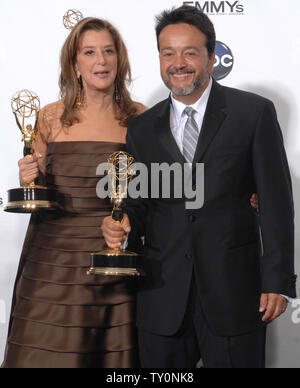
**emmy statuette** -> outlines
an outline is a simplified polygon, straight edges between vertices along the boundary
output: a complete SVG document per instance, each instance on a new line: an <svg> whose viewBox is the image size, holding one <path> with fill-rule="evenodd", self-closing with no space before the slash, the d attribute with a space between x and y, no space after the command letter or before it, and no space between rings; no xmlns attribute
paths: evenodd
<svg viewBox="0 0 300 388"><path fill-rule="evenodd" d="M134 161L133 157L125 152L116 152L108 158L108 163L112 166L108 173L112 193L111 197L111 201L113 205L112 216L113 221L118 224L122 223L124 216L125 199L127 198L128 187L134 174L132 167ZM101 252L91 254L91 267L87 274L92 275L119 276L137 277L142 275L142 271L138 269L139 259L139 255L135 253L127 251L121 248L117 248L115 249L108 249Z"/></svg>
<svg viewBox="0 0 300 388"><path fill-rule="evenodd" d="M55 191L43 186L37 186L34 181L20 188L8 190L8 203L5 209L6 212L17 213L32 213L40 209L55 210L60 207L56 201L56 195ZM33 143L37 134L37 124L40 107L40 102L38 96L27 90L22 90L13 97L11 106L18 126L22 133L25 146L24 147L24 157L34 154Z"/></svg>

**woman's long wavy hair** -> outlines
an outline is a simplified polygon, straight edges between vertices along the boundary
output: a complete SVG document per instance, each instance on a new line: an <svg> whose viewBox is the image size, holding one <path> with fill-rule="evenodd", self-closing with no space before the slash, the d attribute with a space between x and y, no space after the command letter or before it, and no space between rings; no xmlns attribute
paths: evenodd
<svg viewBox="0 0 300 388"><path fill-rule="evenodd" d="M61 122L64 127L69 127L76 123L80 122L77 106L78 85L79 84L75 70L75 66L80 39L83 33L90 30L97 31L107 30L113 38L117 52L118 64L117 75L115 83L114 105L116 118L120 123L120 125L126 127L130 119L137 116L137 109L136 105L131 98L127 86L132 82L130 66L126 47L118 31L107 21L96 18L86 18L77 24L72 31L65 42L61 52L61 73L59 83L61 94L64 104L64 111L61 117Z"/></svg>

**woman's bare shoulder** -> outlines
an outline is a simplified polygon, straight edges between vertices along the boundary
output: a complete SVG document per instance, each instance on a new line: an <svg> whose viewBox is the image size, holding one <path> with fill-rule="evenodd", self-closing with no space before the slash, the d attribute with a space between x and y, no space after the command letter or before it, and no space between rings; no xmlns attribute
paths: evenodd
<svg viewBox="0 0 300 388"><path fill-rule="evenodd" d="M41 112L47 115L47 114L52 115L60 114L62 113L64 109L64 105L63 100L60 100L46 105L42 108Z"/></svg>
<svg viewBox="0 0 300 388"><path fill-rule="evenodd" d="M52 127L58 123L59 123L64 110L64 107L63 100L60 100L46 105L41 109L40 114L40 119L46 124L50 127Z"/></svg>

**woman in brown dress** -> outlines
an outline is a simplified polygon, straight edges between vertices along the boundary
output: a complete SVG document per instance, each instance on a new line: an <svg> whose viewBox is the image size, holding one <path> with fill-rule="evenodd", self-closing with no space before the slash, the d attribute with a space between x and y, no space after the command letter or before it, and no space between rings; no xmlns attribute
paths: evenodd
<svg viewBox="0 0 300 388"><path fill-rule="evenodd" d="M47 106L40 112L38 135L35 142L35 155L19 160L21 184L27 183L36 178L57 190L62 210L52 213L40 213L32 216L24 245L14 293L11 318L3 368L125 368L138 366L135 321L135 295L133 282L120 277L88 277L86 273L90 263L90 253L102 250L105 244L100 228L103 218L110 214L111 206L108 200L102 200L96 197L96 185L100 178L96 173L97 166L106 160L111 153L124 149L127 121L143 112L146 108L132 101L125 83L130 79L130 68L126 49L118 31L107 22L89 17L80 22L69 35L62 50L60 84L62 100Z"/></svg>

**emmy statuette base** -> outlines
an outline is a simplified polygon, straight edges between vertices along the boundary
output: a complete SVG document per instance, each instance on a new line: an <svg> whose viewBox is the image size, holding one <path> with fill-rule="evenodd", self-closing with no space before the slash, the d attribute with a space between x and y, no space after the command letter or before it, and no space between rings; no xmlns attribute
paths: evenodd
<svg viewBox="0 0 300 388"><path fill-rule="evenodd" d="M141 273L136 269L124 268L90 268L88 272L87 271L87 275L95 275L114 276L125 276L140 277Z"/></svg>
<svg viewBox="0 0 300 388"><path fill-rule="evenodd" d="M11 213L33 213L39 210L43 209L49 211L54 211L60 208L59 204L56 200L56 194L54 190L45 187L39 186L31 186L27 187L13 189L8 191L8 203L4 210Z"/></svg>
<svg viewBox="0 0 300 388"><path fill-rule="evenodd" d="M143 272L138 268L139 255L138 254L119 249L109 249L104 251L96 253L91 254L91 267L87 273L89 275L119 276L138 277L142 276Z"/></svg>

